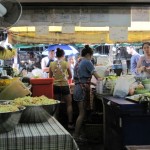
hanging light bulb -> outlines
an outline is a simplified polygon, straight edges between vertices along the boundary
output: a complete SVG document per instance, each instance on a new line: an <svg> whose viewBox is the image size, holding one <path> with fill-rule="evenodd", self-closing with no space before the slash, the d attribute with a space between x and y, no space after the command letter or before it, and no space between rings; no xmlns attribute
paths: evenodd
<svg viewBox="0 0 150 150"><path fill-rule="evenodd" d="M0 17L3 17L7 12L6 8L1 4L0 5Z"/></svg>

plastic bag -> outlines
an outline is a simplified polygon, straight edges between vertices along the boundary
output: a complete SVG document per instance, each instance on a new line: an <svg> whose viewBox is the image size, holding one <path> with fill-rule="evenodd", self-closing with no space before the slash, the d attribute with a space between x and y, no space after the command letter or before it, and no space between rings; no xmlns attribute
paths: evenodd
<svg viewBox="0 0 150 150"><path fill-rule="evenodd" d="M116 82L116 84L114 88L113 96L116 97L118 97L123 98L127 96L129 92L130 86L132 84L136 81L135 80L133 76L122 76L118 78Z"/></svg>
<svg viewBox="0 0 150 150"><path fill-rule="evenodd" d="M111 77L106 77L105 81L104 82L103 89L103 93L110 95L113 95L114 88L116 83L117 77L113 77L109 76Z"/></svg>
<svg viewBox="0 0 150 150"><path fill-rule="evenodd" d="M43 76L43 72L42 69L39 69L37 68L32 70L33 77L38 78L43 78L44 74Z"/></svg>
<svg viewBox="0 0 150 150"><path fill-rule="evenodd" d="M109 75L109 70L107 66L95 66L95 69L99 75L99 76L104 77L108 75Z"/></svg>

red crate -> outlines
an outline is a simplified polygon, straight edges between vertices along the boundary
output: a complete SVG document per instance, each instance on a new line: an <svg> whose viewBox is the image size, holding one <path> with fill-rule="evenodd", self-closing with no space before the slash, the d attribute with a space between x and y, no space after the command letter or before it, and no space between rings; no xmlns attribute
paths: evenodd
<svg viewBox="0 0 150 150"><path fill-rule="evenodd" d="M32 86L31 89L32 95L33 97L37 96L41 96L44 95L49 98L53 98L54 97L53 88L54 78L39 78L37 79L30 79L30 82Z"/></svg>

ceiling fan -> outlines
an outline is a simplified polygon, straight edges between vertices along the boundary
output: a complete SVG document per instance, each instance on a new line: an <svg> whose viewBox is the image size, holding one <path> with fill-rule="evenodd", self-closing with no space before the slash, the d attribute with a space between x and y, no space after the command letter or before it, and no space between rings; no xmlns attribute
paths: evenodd
<svg viewBox="0 0 150 150"><path fill-rule="evenodd" d="M15 24L17 23L21 16L22 12L22 7L20 3L16 0L0 0L0 31L1 31L5 30L9 28Z"/></svg>
<svg viewBox="0 0 150 150"><path fill-rule="evenodd" d="M21 16L22 12L22 7L20 3L16 0L0 0L0 59L4 60L9 59L15 56L16 54L16 50L11 48L9 45L6 45L6 39L7 37L5 35L7 32L8 28L12 27L13 25L17 23ZM3 34L5 37L3 40ZM5 43L6 47L4 45Z"/></svg>

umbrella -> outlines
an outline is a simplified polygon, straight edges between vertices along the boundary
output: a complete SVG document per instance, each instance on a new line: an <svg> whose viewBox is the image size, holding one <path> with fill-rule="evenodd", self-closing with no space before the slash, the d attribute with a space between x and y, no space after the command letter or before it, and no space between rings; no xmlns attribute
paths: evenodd
<svg viewBox="0 0 150 150"><path fill-rule="evenodd" d="M64 44L55 44L53 45L49 45L47 49L41 53L43 54L41 55L48 55L48 51L52 50L56 50L58 48L63 49L65 53L65 55L68 55L66 56L79 53L73 46Z"/></svg>

